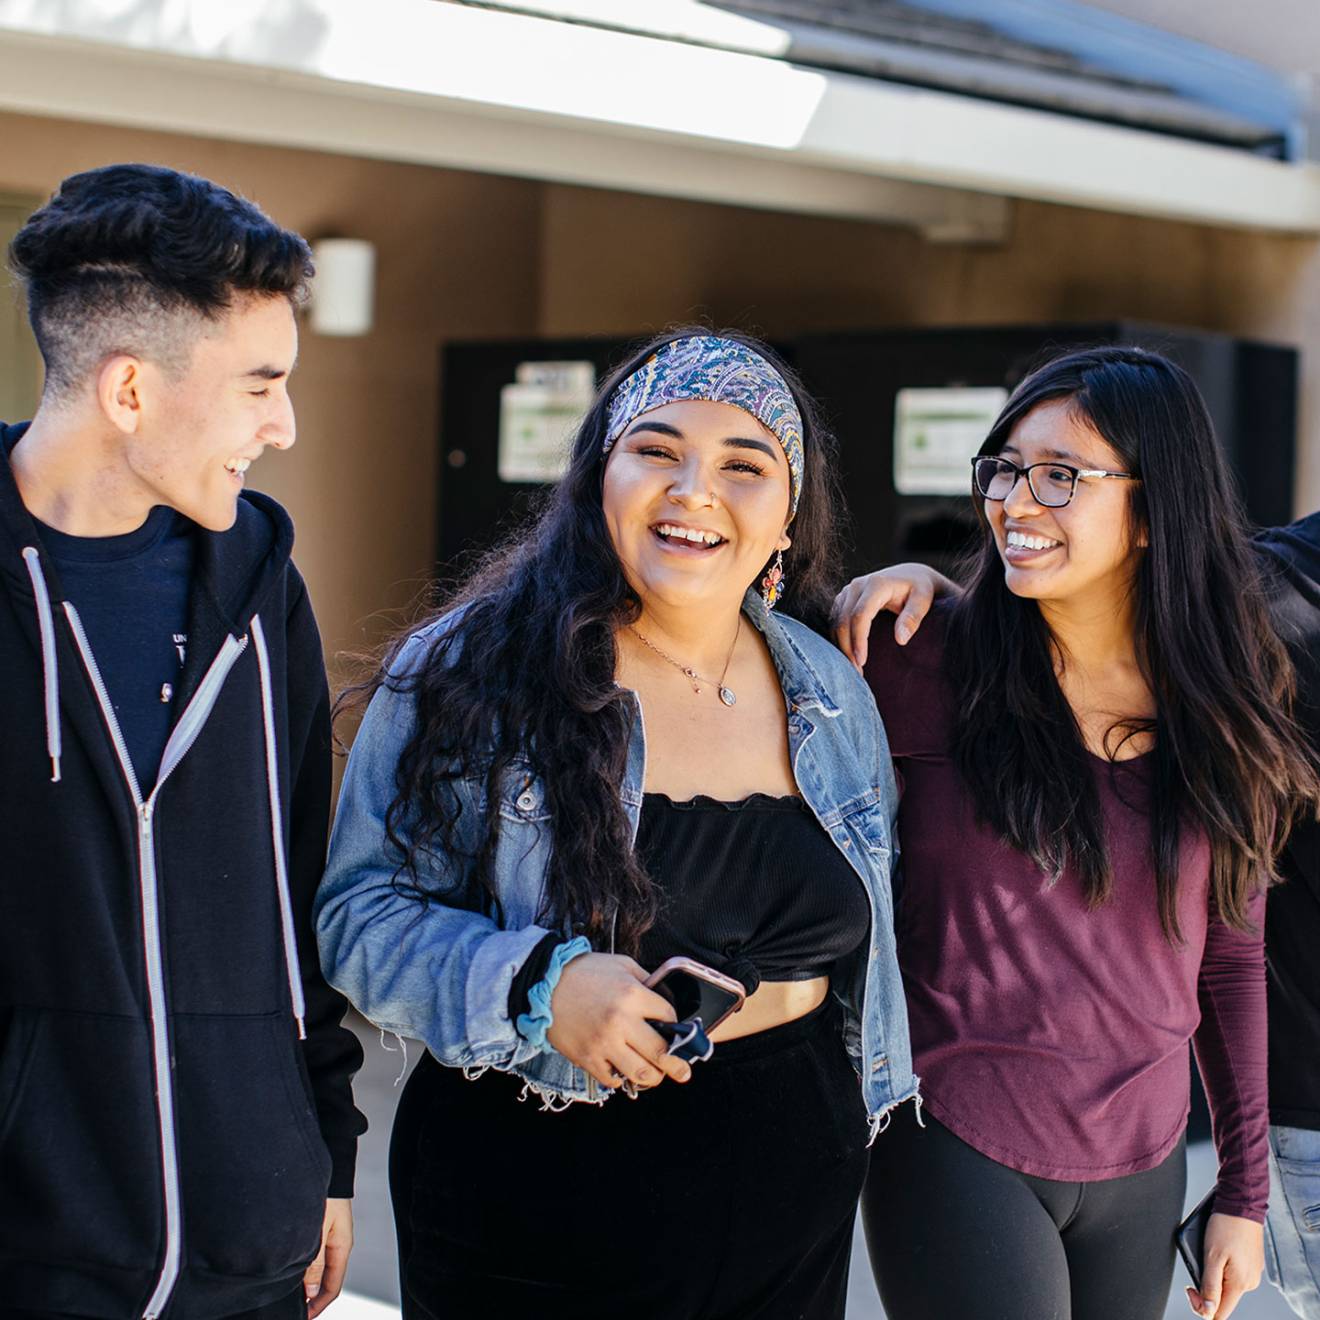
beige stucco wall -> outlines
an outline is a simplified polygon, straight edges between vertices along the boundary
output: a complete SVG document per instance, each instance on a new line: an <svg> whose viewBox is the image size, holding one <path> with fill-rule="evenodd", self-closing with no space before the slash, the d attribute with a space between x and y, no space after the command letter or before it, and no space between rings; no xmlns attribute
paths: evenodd
<svg viewBox="0 0 1320 1320"><path fill-rule="evenodd" d="M19 288L6 271L0 270L0 418L28 415L34 407L40 384L39 357L27 325L26 311ZM33 198L0 192L0 252L7 250L9 243L30 212Z"/></svg>
<svg viewBox="0 0 1320 1320"><path fill-rule="evenodd" d="M1320 507L1320 244L1027 203L1016 204L1010 240L991 249L931 245L898 228L519 181L505 178L0 114L0 194L45 195L69 172L114 160L146 159L206 174L255 199L280 220L313 237L335 233L370 239L378 245L377 328L363 339L326 340L305 329L293 387L301 439L291 454L269 455L254 469L254 483L288 505L299 527L297 556L309 581L331 655L375 643L388 623L380 612L400 609L416 595L434 558L439 347L444 340L645 331L694 316L786 337L802 331L887 325L1138 318L1299 343L1304 351L1299 508Z"/></svg>
<svg viewBox="0 0 1320 1320"><path fill-rule="evenodd" d="M363 338L335 339L317 336L304 326L291 390L298 416L299 442L288 454L269 453L252 469L252 484L282 500L299 529L295 553L312 592L329 654L361 649L379 638L384 621L373 614L402 607L416 595L434 558L438 429L438 349L444 339L524 335L535 330L540 189L534 184L491 176L0 114L0 192L46 196L68 173L116 160L147 160L206 175L255 200L280 221L313 238L333 234L369 239L379 246L375 329Z"/></svg>

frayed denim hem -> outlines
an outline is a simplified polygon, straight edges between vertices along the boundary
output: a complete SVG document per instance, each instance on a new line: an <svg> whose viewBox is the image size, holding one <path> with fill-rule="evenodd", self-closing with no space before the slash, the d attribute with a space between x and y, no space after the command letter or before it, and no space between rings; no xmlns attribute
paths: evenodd
<svg viewBox="0 0 1320 1320"><path fill-rule="evenodd" d="M919 1126L925 1127L922 1112L923 1101L919 1089L919 1084L914 1083L914 1088L910 1093L892 1102L879 1112L870 1116L869 1122L870 1128L867 1146L872 1146L878 1136L887 1129L897 1108L910 1100L914 1102L916 1119Z"/></svg>

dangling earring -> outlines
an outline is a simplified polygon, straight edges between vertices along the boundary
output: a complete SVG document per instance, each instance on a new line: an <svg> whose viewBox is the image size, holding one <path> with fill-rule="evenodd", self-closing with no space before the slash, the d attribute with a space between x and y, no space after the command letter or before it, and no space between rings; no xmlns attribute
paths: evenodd
<svg viewBox="0 0 1320 1320"><path fill-rule="evenodd" d="M775 561L768 571L761 584L761 594L767 609L772 610L782 595L785 587L785 580L783 570L783 553L780 549L776 554Z"/></svg>

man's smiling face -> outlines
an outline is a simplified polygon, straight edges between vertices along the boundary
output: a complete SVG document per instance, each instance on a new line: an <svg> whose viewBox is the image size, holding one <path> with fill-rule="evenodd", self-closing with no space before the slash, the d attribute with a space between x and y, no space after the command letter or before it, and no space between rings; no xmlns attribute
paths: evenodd
<svg viewBox="0 0 1320 1320"><path fill-rule="evenodd" d="M142 419L133 434L124 437L124 459L135 479L148 489L152 503L169 505L209 531L224 531L233 525L247 467L270 446L285 450L295 442L295 421L287 386L297 356L297 327L293 309L287 297L239 295L230 311L197 338L182 374L172 376L165 368L144 362Z"/></svg>

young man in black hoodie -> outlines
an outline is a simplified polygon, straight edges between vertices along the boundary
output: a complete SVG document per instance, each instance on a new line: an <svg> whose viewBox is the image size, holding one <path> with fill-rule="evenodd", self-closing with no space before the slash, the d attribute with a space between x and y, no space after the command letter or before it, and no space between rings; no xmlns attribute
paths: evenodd
<svg viewBox="0 0 1320 1320"><path fill-rule="evenodd" d="M31 424L0 426L0 675L4 714L0 761L0 1315L208 1320L316 1316L339 1293L350 1243L354 1143L364 1125L349 1094L361 1053L319 971L309 915L325 852L330 780L328 697L321 647L305 587L290 559L293 525L274 500L242 488L249 463L295 441L287 384L297 351L295 309L312 271L307 243L218 185L170 169L122 164L70 177L15 237L10 252L47 370L42 402Z"/></svg>

